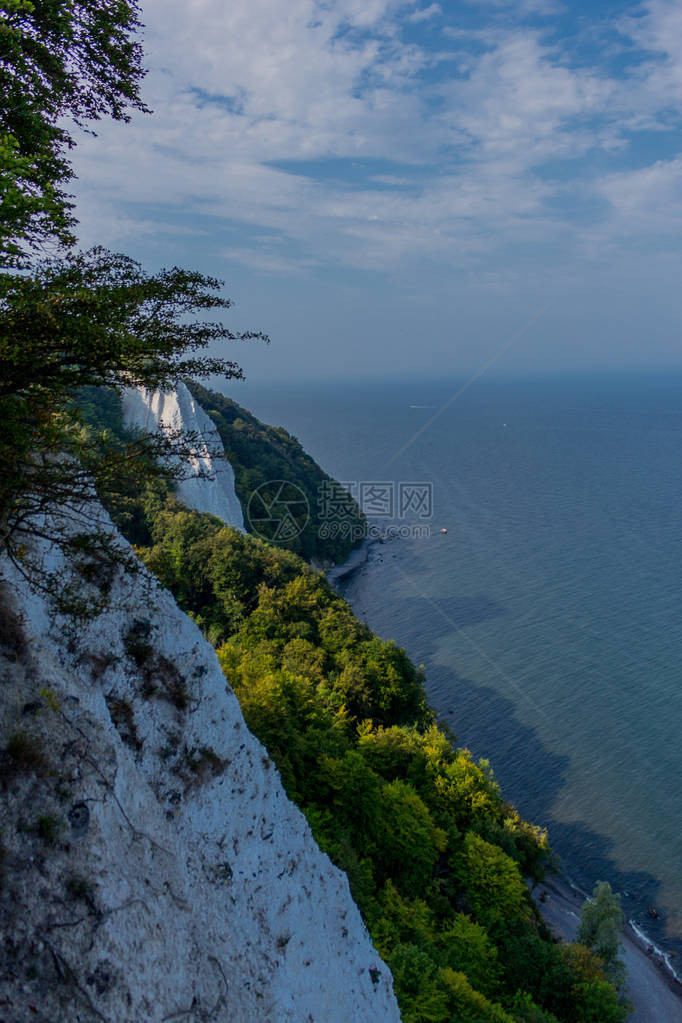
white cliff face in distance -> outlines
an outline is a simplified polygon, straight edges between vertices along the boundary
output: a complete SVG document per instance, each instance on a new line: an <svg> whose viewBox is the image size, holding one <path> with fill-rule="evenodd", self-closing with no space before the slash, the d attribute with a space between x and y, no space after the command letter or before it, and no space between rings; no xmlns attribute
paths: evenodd
<svg viewBox="0 0 682 1023"><path fill-rule="evenodd" d="M142 387L126 389L123 394L123 417L126 428L154 432L162 428L188 432L204 439L198 446L197 456L189 465L190 475L176 484L176 495L180 501L196 511L211 514L223 520L225 524L243 531L244 525L241 505L235 491L234 472L227 458L213 459L211 452L224 453L222 442L214 424L193 397L185 384L179 383L174 391L150 391Z"/></svg>
<svg viewBox="0 0 682 1023"><path fill-rule="evenodd" d="M347 878L320 851L301 812L289 800L265 748L250 734L212 648L191 620L145 570L132 575L119 566L107 580L111 607L79 627L51 610L47 597L30 591L13 566L0 562L0 675L0 731L4 744L19 733L40 755L35 764L24 756L17 770L5 772L0 813L3 858L0 908L3 954L0 970L3 1018L58 1023L158 1023L174 1019L224 1023L399 1023L390 973L377 954L350 894ZM80 577L53 552L50 556L66 585Z"/></svg>

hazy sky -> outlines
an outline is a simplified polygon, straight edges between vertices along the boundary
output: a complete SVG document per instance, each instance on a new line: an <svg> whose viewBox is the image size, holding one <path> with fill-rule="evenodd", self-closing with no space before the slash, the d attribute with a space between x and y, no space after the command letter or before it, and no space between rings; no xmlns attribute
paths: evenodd
<svg viewBox="0 0 682 1023"><path fill-rule="evenodd" d="M682 3L657 0L640 3L473 0L469 3L385 0L147 0L143 7L148 73L143 91L154 116L135 118L131 126L101 124L97 139L84 138L75 155L82 241L120 248L154 268L171 264L194 266L227 280L232 326L269 331L273 345L232 350L252 378L319 376L342 372L449 374L477 369L522 331L495 364L507 370L682 364L681 240L682 236Z"/></svg>

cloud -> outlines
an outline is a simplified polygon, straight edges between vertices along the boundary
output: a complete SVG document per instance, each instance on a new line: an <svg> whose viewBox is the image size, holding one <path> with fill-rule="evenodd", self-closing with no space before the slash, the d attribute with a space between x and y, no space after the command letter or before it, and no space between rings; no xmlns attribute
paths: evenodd
<svg viewBox="0 0 682 1023"><path fill-rule="evenodd" d="M238 263L252 270L270 275L274 274L288 277L295 276L303 276L316 265L315 261L307 259L298 259L294 256L270 251L266 248L254 249L234 247L224 249L221 254L224 259Z"/></svg>
<svg viewBox="0 0 682 1023"><path fill-rule="evenodd" d="M632 13L627 14L619 19L618 26L622 34L632 46L637 57L629 70L634 91L631 100L633 112L638 115L642 127L668 126L672 123L679 130L679 105L682 100L682 9L678 3L667 0L650 0Z"/></svg>
<svg viewBox="0 0 682 1023"><path fill-rule="evenodd" d="M576 156L598 142L599 130L586 127L585 119L599 113L607 106L614 87L613 83L597 72L571 69L560 62L550 48L542 45L538 33L526 31L507 33L492 49L477 58L465 82L455 81L444 91L449 101L447 111L440 117L445 128L452 128L467 135L480 158L505 158L517 166L531 167L551 157Z"/></svg>
<svg viewBox="0 0 682 1023"><path fill-rule="evenodd" d="M611 218L608 226L610 232L658 239L671 235L678 243L682 220L682 156L672 160L661 161L634 171L613 173L600 179L597 188L611 206Z"/></svg>
<svg viewBox="0 0 682 1023"><path fill-rule="evenodd" d="M479 7L488 11L513 9L517 17L525 17L531 15L536 15L547 17L558 14L565 10L565 5L557 0L466 0L470 5Z"/></svg>
<svg viewBox="0 0 682 1023"><path fill-rule="evenodd" d="M408 16L408 21L412 23L417 23L429 20L437 16L442 14L442 9L439 3L432 3L427 7L417 9Z"/></svg>
<svg viewBox="0 0 682 1023"><path fill-rule="evenodd" d="M677 161L645 153L643 168L622 168L618 161L632 157L637 130L671 131L670 100L682 92L682 13L674 4L653 0L635 14L621 16L608 28L613 39L627 40L632 52L631 65L618 73L576 55L574 43L507 15L494 23L484 20L464 32L437 3L416 9L396 0L292 0L274 7L269 0L149 0L144 9L150 68L146 97L156 113L125 126L102 123L98 139L85 138L76 155L84 236L104 233L109 244L128 243L138 224L140 235L204 239L207 249L262 272L306 274L324 265L382 270L423 260L492 271L514 248L536 249L543 261L550 245L579 254L598 237L620 236L626 218L632 231L646 232L663 218L665 202L676 212L682 200L675 184ZM419 42L413 25L436 16L449 22L435 45ZM599 205L599 224L585 224L575 211L592 202ZM666 199L654 203L652 188Z"/></svg>

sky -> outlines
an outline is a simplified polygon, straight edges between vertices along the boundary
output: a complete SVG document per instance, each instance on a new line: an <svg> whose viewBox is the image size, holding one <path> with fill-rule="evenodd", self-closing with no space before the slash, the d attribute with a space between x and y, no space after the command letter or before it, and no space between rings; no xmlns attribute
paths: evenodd
<svg viewBox="0 0 682 1023"><path fill-rule="evenodd" d="M82 245L104 244L139 259L150 269L171 265L193 267L223 279L235 306L227 315L231 327L269 332L272 344L245 343L224 354L241 361L250 379L455 375L489 369L504 372L682 367L682 261L682 4L661 0L639 3L479 0L460 2L363 0L142 0L146 65L143 95L154 114L135 116L129 125L100 122L96 137L84 136L73 156Z"/></svg>

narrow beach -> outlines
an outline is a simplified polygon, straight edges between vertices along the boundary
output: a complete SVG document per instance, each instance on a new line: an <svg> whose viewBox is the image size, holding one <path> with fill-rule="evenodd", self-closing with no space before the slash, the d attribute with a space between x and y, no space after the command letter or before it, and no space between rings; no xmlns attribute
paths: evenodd
<svg viewBox="0 0 682 1023"><path fill-rule="evenodd" d="M647 950L654 948L637 935L631 924L626 923L623 933L623 959L626 965L628 995L634 1006L633 1012L628 1018L628 1023L682 1023L682 985L674 979L662 956ZM581 907L585 898L565 877L558 875L536 886L533 891L538 906L546 922L555 935L567 941L575 940L579 924ZM547 892L544 901L540 901L541 892Z"/></svg>
<svg viewBox="0 0 682 1023"><path fill-rule="evenodd" d="M682 1023L682 984L675 979L671 966L664 955L637 929L628 921L623 930L623 958L626 966L628 995L634 1006L627 1023ZM580 919L580 910L586 896L560 873L533 888L534 897L547 924L556 936L566 941L575 941ZM377 539L368 538L354 550L347 561L326 572L328 581L334 586L351 575L368 561L370 552ZM541 892L546 892L545 901L540 901ZM494 751L490 752L494 763Z"/></svg>

